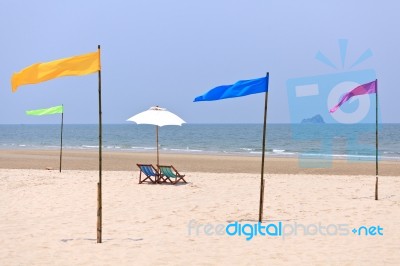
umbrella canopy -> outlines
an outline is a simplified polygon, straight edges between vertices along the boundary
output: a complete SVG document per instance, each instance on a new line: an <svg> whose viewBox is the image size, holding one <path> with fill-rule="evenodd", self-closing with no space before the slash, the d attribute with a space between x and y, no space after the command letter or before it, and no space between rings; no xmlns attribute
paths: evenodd
<svg viewBox="0 0 400 266"><path fill-rule="evenodd" d="M156 136L157 156L157 164L159 164L159 156L158 133L158 127L169 125L176 125L180 126L186 122L176 115L166 110L167 109L156 106L152 107L145 111L135 115L126 120L131 121L140 124L150 124L156 126Z"/></svg>
<svg viewBox="0 0 400 266"><path fill-rule="evenodd" d="M130 121L135 122L138 124L150 124L158 126L173 125L177 125L181 126L181 125L186 122L176 115L168 111L164 108L162 108L157 106L153 107L152 107L146 111L140 113L134 116L133 116L126 121Z"/></svg>

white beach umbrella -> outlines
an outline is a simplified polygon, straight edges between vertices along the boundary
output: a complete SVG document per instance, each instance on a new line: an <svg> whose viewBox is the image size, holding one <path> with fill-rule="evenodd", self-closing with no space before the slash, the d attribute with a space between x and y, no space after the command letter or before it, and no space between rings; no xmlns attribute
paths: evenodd
<svg viewBox="0 0 400 266"><path fill-rule="evenodd" d="M169 125L176 125L180 126L186 122L176 115L166 110L167 109L156 106L129 118L127 121L131 121L140 124L151 124L156 126L156 133L157 155L157 164L159 164L159 155L158 132L158 127Z"/></svg>

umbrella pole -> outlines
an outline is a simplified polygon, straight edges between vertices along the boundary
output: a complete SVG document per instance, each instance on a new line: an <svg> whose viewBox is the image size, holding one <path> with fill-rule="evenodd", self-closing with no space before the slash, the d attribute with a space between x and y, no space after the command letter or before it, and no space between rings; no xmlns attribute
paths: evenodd
<svg viewBox="0 0 400 266"><path fill-rule="evenodd" d="M158 134L158 130L159 126L157 124L156 126L156 138L157 154L157 167L159 164L159 149Z"/></svg>

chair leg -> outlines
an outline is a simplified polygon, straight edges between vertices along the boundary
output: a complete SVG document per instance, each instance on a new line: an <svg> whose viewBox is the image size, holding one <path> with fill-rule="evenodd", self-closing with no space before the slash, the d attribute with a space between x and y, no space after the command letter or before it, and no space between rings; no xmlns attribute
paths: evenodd
<svg viewBox="0 0 400 266"><path fill-rule="evenodd" d="M173 184L173 182L170 177L165 176L164 181L165 179L165 183L169 183L168 182Z"/></svg>
<svg viewBox="0 0 400 266"><path fill-rule="evenodd" d="M158 178L157 183L161 184L162 183L166 182L166 180L161 174Z"/></svg>
<svg viewBox="0 0 400 266"><path fill-rule="evenodd" d="M185 183L187 183L185 179L184 178L185 175L180 175L178 176L177 177L175 183L175 184L179 182L181 180Z"/></svg>
<svg viewBox="0 0 400 266"><path fill-rule="evenodd" d="M157 183L158 179L157 181L157 177L156 176L154 181L151 177L152 176L145 176L147 177L142 180L141 177L142 172L140 172L139 180L139 184L141 184L147 180L150 179L148 180L152 183Z"/></svg>
<svg viewBox="0 0 400 266"><path fill-rule="evenodd" d="M142 172L140 170L139 183L140 185L142 183L141 178L141 174Z"/></svg>

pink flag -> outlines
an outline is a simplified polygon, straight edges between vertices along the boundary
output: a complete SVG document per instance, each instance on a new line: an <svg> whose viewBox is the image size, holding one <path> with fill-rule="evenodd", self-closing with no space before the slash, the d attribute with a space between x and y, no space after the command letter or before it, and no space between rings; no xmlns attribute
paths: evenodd
<svg viewBox="0 0 400 266"><path fill-rule="evenodd" d="M359 95L369 94L376 93L377 84L377 80L370 82L359 86L347 93L343 96L337 105L330 109L330 113L332 113L336 111L344 102L348 101L351 97Z"/></svg>

